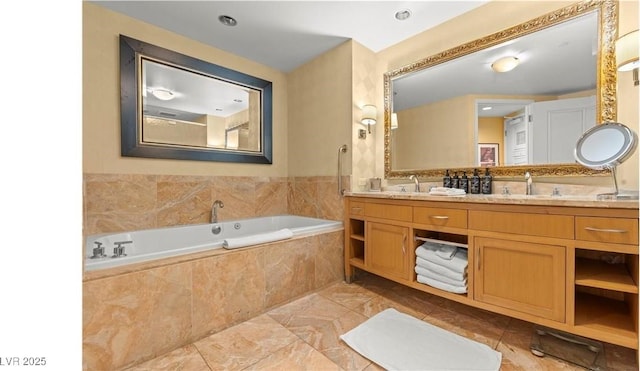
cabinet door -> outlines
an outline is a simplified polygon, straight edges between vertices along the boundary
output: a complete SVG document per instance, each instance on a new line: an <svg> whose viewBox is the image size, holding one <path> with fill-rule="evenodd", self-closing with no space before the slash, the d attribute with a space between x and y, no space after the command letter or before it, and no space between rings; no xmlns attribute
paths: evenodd
<svg viewBox="0 0 640 371"><path fill-rule="evenodd" d="M565 322L565 246L529 243L492 238L476 237L474 241L475 250L474 297L478 301L561 322Z"/></svg>
<svg viewBox="0 0 640 371"><path fill-rule="evenodd" d="M381 274L404 279L409 279L409 240L408 242L409 229L406 227L391 225L381 223L367 222L366 244L367 248L366 250L365 265L377 272Z"/></svg>

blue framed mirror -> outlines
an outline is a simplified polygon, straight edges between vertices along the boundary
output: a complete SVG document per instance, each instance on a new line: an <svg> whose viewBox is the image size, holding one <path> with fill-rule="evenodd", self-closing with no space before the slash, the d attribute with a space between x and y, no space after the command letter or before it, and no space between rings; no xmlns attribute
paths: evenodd
<svg viewBox="0 0 640 371"><path fill-rule="evenodd" d="M271 82L128 37L120 34L121 142L121 156L188 160L272 164L272 86Z"/></svg>

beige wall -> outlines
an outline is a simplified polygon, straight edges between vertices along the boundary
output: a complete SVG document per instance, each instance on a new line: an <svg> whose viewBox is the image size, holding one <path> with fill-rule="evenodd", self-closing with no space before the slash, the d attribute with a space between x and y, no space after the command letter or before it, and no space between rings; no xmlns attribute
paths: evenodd
<svg viewBox="0 0 640 371"><path fill-rule="evenodd" d="M83 40L83 172L88 173L129 173L191 175L328 176L336 174L337 147L350 143L350 155L346 156L344 174L351 174L353 187L357 187L358 180L374 176L383 176L384 146L382 84L382 74L435 53L517 24L574 2L570 1L542 2L512 2L494 1L375 54L354 41L348 41L286 75L267 67L107 10L90 3L84 3ZM120 157L120 135L118 79L117 37L120 33L263 78L274 83L274 165L261 165L132 158ZM638 131L638 89L630 84L630 73L620 73L618 100L618 120ZM378 123L366 140L357 139L361 104L373 102L378 108ZM638 4L634 1L620 1L620 34L638 28ZM638 189L638 158L637 154L619 168L621 186Z"/></svg>
<svg viewBox="0 0 640 371"><path fill-rule="evenodd" d="M639 94L640 87L633 85L632 78L632 72L620 72L618 75L618 122L622 123L628 126L637 133L639 133L640 114L639 103L640 99ZM624 189L631 189L638 190L639 186L639 150L636 153L618 168L618 174L619 186ZM627 33L640 28L639 11L638 1L622 1L620 5L619 28L619 35L623 35Z"/></svg>
<svg viewBox="0 0 640 371"><path fill-rule="evenodd" d="M351 171L352 179L351 183L354 190L367 190L366 180L376 176L376 160L384 155L376 152L376 136L383 136L384 130L383 126L384 120L382 98L382 93L375 90L378 79L376 73L376 58L375 53L357 42L353 42L352 83L352 105L351 140L348 155L352 162ZM371 127L371 134L367 134L366 139L359 139L358 134L360 130L367 130L367 127L361 124L362 108L366 104L374 104L377 108L377 124Z"/></svg>
<svg viewBox="0 0 640 371"><path fill-rule="evenodd" d="M265 176L287 176L288 145L287 140L287 91L285 74L260 64L208 46L143 22L124 16L88 2L83 3L83 173L200 175L242 175ZM268 165L136 158L120 156L119 61L118 34L125 35L267 80L273 82L273 165Z"/></svg>
<svg viewBox="0 0 640 371"><path fill-rule="evenodd" d="M351 100L351 78L352 42L348 41L340 45L298 68L288 74L288 96L289 148L290 154L288 164L289 176L337 175L337 150L341 145L350 143L350 124L352 115ZM345 169L345 174L348 174L349 169Z"/></svg>

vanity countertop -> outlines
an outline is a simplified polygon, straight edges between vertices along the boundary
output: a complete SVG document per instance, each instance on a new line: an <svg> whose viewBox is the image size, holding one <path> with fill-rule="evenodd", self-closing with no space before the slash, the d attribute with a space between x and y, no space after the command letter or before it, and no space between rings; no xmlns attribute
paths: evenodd
<svg viewBox="0 0 640 371"><path fill-rule="evenodd" d="M469 194L461 196L447 196L431 195L426 192L408 192L392 191L370 192L353 192L347 191L344 196L389 199L418 200L431 201L473 203L484 203L530 205L555 206L584 207L616 208L633 209L637 209L639 205L639 200L598 200L596 195L566 195L560 196L512 194L508 195L494 194L487 195L483 194Z"/></svg>

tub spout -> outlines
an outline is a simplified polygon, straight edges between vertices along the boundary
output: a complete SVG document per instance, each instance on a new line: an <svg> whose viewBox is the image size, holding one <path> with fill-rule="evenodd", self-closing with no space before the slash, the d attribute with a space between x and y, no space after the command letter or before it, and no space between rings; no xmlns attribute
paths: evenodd
<svg viewBox="0 0 640 371"><path fill-rule="evenodd" d="M212 206L211 215L211 223L217 223L218 221L217 211L218 207L220 208L224 208L224 205L222 201L220 200L215 200Z"/></svg>

